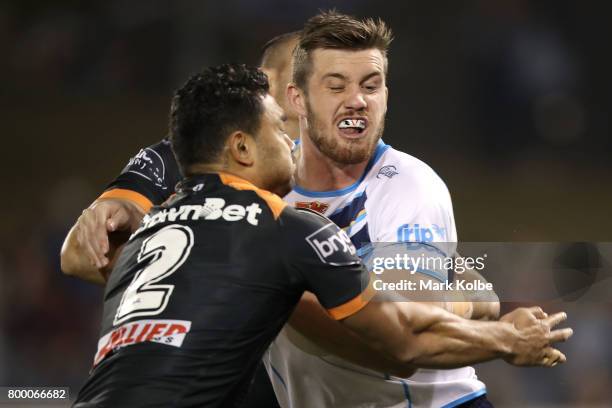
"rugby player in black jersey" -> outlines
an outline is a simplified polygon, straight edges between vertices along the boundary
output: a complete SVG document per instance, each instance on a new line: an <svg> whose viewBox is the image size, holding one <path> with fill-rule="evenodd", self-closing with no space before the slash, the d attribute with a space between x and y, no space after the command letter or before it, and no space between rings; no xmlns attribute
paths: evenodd
<svg viewBox="0 0 612 408"><path fill-rule="evenodd" d="M169 140L165 138L157 143L142 149L130 160L117 178L110 183L100 197L86 209L68 235L62 250L61 263L63 272L97 284L105 284L106 276L112 268L106 255L110 249L121 245L138 225L143 216L152 206L161 204L174 192L175 186L181 179L179 168L171 149ZM273 38L262 47L260 66L269 78L270 93L284 110L286 115L285 128L287 134L294 139L299 135L297 115L289 109L285 95L286 87L290 81L292 72L292 52L299 40L299 32L289 32ZM260 364L248 401L244 408L264 406L271 408L278 407L270 381L264 367ZM82 258L80 254L88 254Z"/></svg>
<svg viewBox="0 0 612 408"><path fill-rule="evenodd" d="M453 367L501 357L517 365L552 365L565 360L563 354L549 345L571 336L571 329L550 330L564 318L563 312L519 329L507 322L482 322L463 319L437 307L424 304L370 301L367 294L369 278L348 236L329 220L315 213L287 206L276 194L288 193L294 168L290 141L283 129L283 111L268 93L268 81L261 71L237 65L225 65L194 75L174 96L170 116L171 142L185 178L178 187L176 196L147 214L120 254L105 289L101 336L91 375L77 397L76 407L200 406L213 407L240 406L251 377L265 349L281 329L305 290L312 291L333 318L340 320L382 354L408 366Z"/></svg>
<svg viewBox="0 0 612 408"><path fill-rule="evenodd" d="M110 248L125 241L130 232L136 228L142 217L152 206L161 204L174 192L175 186L181 179L180 170L171 149L169 140L165 138L153 145L143 148L135 155L95 202L85 210L66 238L61 257L62 272L101 285L105 283L104 275L111 271L106 254ZM293 140L299 136L297 114L289 108L285 94L287 85L290 81L292 70L292 52L299 38L299 32L290 32L275 37L266 43L262 49L260 67L269 79L270 93L285 112L286 118L285 126L286 132ZM87 257L78 256L81 250Z"/></svg>

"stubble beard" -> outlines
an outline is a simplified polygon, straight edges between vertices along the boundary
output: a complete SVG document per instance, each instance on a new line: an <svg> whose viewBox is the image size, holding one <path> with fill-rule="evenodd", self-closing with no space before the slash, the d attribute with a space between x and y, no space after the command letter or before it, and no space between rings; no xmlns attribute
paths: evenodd
<svg viewBox="0 0 612 408"><path fill-rule="evenodd" d="M343 165L351 165L361 163L370 159L373 154L377 144L383 133L384 129L384 117L382 118L377 130L375 137L363 145L359 145L363 142L362 140L348 141L348 144L340 143L337 138L331 135L325 137L325 129L323 125L316 117L307 99L306 106L309 136L316 148L324 155L336 163Z"/></svg>

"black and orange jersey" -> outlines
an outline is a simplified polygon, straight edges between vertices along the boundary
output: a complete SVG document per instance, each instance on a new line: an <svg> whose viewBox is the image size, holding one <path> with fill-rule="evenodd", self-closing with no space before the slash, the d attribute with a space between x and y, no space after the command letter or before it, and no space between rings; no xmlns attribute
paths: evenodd
<svg viewBox="0 0 612 408"><path fill-rule="evenodd" d="M100 198L123 198L138 204L146 213L152 206L161 204L174 193L176 184L181 180L181 176L178 164L173 154L170 143L166 138L159 142L146 148L140 149L136 155L132 157L117 178L110 183Z"/></svg>
<svg viewBox="0 0 612 408"><path fill-rule="evenodd" d="M368 302L362 292L368 282L368 273L362 265L348 236L328 219L308 210L299 210L286 205L277 195L259 189L243 179L223 173L196 176L179 183L176 196L147 214L124 248L106 286L101 335L91 374L78 396L76 407L105 406L191 406L224 407L238 406L245 395L252 375L264 352L286 322L304 291L312 291L333 318L342 319L358 311Z"/></svg>

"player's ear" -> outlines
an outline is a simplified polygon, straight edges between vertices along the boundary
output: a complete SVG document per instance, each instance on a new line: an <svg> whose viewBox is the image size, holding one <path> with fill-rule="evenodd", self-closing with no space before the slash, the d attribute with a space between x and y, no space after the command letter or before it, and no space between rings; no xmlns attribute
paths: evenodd
<svg viewBox="0 0 612 408"><path fill-rule="evenodd" d="M289 83L287 86L287 100L291 108L300 116L307 116L305 102L302 90L294 83Z"/></svg>
<svg viewBox="0 0 612 408"><path fill-rule="evenodd" d="M255 159L255 144L252 136L245 132L238 130L231 134L228 139L228 153L232 160L243 166L249 167L253 166Z"/></svg>

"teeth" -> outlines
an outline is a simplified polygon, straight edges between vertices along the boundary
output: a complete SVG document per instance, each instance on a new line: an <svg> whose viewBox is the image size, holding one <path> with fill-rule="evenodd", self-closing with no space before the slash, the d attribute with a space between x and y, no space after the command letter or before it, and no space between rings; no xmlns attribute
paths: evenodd
<svg viewBox="0 0 612 408"><path fill-rule="evenodd" d="M345 119L340 122L338 126L340 129L349 128L354 128L365 129L366 125L364 120L358 119Z"/></svg>

